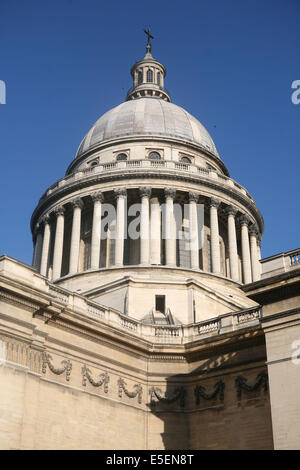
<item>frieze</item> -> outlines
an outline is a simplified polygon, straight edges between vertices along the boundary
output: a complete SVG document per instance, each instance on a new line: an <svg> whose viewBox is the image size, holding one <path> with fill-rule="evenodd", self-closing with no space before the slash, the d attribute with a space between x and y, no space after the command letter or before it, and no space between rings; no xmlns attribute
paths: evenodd
<svg viewBox="0 0 300 470"><path fill-rule="evenodd" d="M95 387L101 387L103 384L103 389L105 393L108 393L108 384L110 380L109 376L107 372L101 373L98 380L94 380L92 377L90 369L85 365L82 368L82 385L85 387L88 379L90 384L94 386Z"/></svg>
<svg viewBox="0 0 300 470"><path fill-rule="evenodd" d="M251 385L247 384L248 379L242 376L238 376L235 380L235 384L237 392L237 397L239 401L241 400L243 391L250 392L258 391L262 389L266 392L268 389L268 375L265 371L261 371L257 376L255 381L253 385Z"/></svg>
<svg viewBox="0 0 300 470"><path fill-rule="evenodd" d="M150 399L150 403L153 407L154 406L158 403L164 403L169 404L174 403L178 401L181 408L185 408L186 394L186 389L183 387L177 387L174 391L172 395L164 395L159 387L151 387L149 390Z"/></svg>
<svg viewBox="0 0 300 470"><path fill-rule="evenodd" d="M42 371L45 375L46 371L48 365L50 371L55 374L57 375L61 375L65 373L66 373L66 381L69 381L72 368L72 363L68 360L62 360L61 365L61 366L57 368L51 363L52 357L51 355L45 352L44 351L42 358L43 359L42 366Z"/></svg>
<svg viewBox="0 0 300 470"><path fill-rule="evenodd" d="M222 401L224 400L224 396L225 384L224 382L220 380L220 381L216 382L214 386L214 390L210 393L206 393L206 388L200 385L196 386L194 390L194 392L196 400L196 405L200 405L200 398L207 400L217 399L218 398Z"/></svg>
<svg viewBox="0 0 300 470"><path fill-rule="evenodd" d="M130 392L127 388L126 385L127 385L123 378L119 378L118 383L118 391L119 398L122 398L123 391L127 397L132 398L138 397L138 403L141 404L142 400L142 396L143 390L141 385L136 383L133 387L134 391Z"/></svg>

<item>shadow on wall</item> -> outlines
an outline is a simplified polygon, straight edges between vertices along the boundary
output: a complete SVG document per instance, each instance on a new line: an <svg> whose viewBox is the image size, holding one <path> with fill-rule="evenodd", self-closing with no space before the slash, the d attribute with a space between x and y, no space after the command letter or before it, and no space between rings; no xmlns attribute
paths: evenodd
<svg viewBox="0 0 300 470"><path fill-rule="evenodd" d="M209 449L213 450L222 449L273 449L271 415L265 352L264 338L260 336L246 346L232 350L232 345L222 345L222 351L216 351L214 357L205 357L205 354L194 353L190 358L190 373L169 376L165 385L157 382L149 386L149 401L148 406L151 411L148 425L149 449L186 450Z"/></svg>

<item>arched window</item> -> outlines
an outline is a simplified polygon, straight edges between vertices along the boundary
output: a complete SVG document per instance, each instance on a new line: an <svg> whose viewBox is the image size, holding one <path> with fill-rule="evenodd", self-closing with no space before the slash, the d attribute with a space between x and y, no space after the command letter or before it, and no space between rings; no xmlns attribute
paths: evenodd
<svg viewBox="0 0 300 470"><path fill-rule="evenodd" d="M153 82L153 71L149 69L147 71L147 76L146 74L147 78L147 81L148 83Z"/></svg>
<svg viewBox="0 0 300 470"><path fill-rule="evenodd" d="M122 161L127 160L127 155L125 153L121 153L117 155L116 160L118 161Z"/></svg>
<svg viewBox="0 0 300 470"><path fill-rule="evenodd" d="M161 85L161 74L159 71L157 74L157 83L160 87Z"/></svg>
<svg viewBox="0 0 300 470"><path fill-rule="evenodd" d="M143 81L143 73L144 72L140 71L138 73L138 84L141 84Z"/></svg>
<svg viewBox="0 0 300 470"><path fill-rule="evenodd" d="M98 160L92 160L94 161L90 162L90 166L91 168L97 166L98 164Z"/></svg>
<svg viewBox="0 0 300 470"><path fill-rule="evenodd" d="M183 163L190 164L191 164L191 160L187 157L182 157L180 161Z"/></svg>
<svg viewBox="0 0 300 470"><path fill-rule="evenodd" d="M161 160L161 156L158 152L152 151L154 152L150 152L148 158L151 160Z"/></svg>

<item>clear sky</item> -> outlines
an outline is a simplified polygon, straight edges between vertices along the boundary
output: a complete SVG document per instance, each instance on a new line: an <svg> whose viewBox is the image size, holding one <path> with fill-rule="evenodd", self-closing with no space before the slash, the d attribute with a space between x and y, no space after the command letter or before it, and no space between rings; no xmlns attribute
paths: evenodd
<svg viewBox="0 0 300 470"><path fill-rule="evenodd" d="M291 102L291 83L300 78L299 46L300 42L300 0L147 0L110 1L92 0L0 0L0 79L6 83L6 105L0 104L1 189L0 194L0 252L31 264L32 244L29 224L32 211L47 187L63 176L82 138L99 116L125 99L126 92L131 86L130 67L145 54L146 38L142 30L150 25L154 37L152 54L167 67L166 88L170 91L173 102L183 107L202 122L211 134L221 156L232 176L252 194L266 221L261 252L264 257L299 247L299 184L300 180L299 149L300 106Z"/></svg>

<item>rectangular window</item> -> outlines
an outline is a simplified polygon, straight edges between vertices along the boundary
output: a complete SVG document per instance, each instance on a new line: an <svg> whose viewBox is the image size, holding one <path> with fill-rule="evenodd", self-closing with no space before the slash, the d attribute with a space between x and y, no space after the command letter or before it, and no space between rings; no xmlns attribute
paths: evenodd
<svg viewBox="0 0 300 470"><path fill-rule="evenodd" d="M165 296L163 295L156 295L155 298L155 307L156 311L163 313L165 313Z"/></svg>

